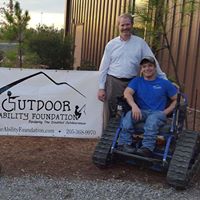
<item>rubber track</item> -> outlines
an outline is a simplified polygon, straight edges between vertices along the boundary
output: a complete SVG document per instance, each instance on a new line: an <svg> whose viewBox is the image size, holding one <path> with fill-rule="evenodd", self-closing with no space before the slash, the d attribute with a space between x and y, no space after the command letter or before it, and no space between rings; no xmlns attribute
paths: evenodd
<svg viewBox="0 0 200 200"><path fill-rule="evenodd" d="M171 161L170 164L167 175L167 179L168 183L176 188L181 189L185 189L191 179L194 175L199 164L199 156L198 154L192 166L190 166L191 161L193 158L195 150L196 151L199 144L198 138L199 136L197 132L195 132L184 130L180 135L178 139L174 153ZM198 153L199 154L199 147L198 149Z"/></svg>
<svg viewBox="0 0 200 200"><path fill-rule="evenodd" d="M93 155L92 159L94 164L98 167L103 168L101 167L105 167L109 165L111 161L110 151L113 139L115 135L117 129L119 125L119 119L113 118L108 122L108 124L105 130L104 130L100 140L97 145L93 154Z"/></svg>

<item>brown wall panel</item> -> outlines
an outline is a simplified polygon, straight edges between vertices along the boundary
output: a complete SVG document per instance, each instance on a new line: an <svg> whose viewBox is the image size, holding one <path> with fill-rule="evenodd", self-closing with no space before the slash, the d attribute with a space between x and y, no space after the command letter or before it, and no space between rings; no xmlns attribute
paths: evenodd
<svg viewBox="0 0 200 200"><path fill-rule="evenodd" d="M195 97L195 91L198 90L199 96L198 105L198 109L200 109L200 88L199 84L200 70L200 38L199 34L200 12L200 0L196 0L199 4L195 5L196 10L194 14L185 16L180 11L187 6L187 4L190 0L175 1L167 0L165 2L169 9L169 14L163 17L166 25L167 35L170 45L171 50L177 69L179 79L184 88L185 91L188 96L190 106L194 107ZM70 20L66 20L66 22L71 22L69 31L74 36L75 25L82 23L83 27L82 56L81 54L82 63L87 61L98 69L106 43L111 39L118 35L116 24L117 17L124 12L128 12L130 5L133 9L134 0L71 0ZM175 77L174 71L168 50L165 49L158 52L158 59L163 70L171 77ZM161 46L165 46L166 43L162 38L161 42ZM181 26L183 22L186 26Z"/></svg>
<svg viewBox="0 0 200 200"><path fill-rule="evenodd" d="M114 38L115 34L116 24L117 23L116 20L116 16L115 12L112 12L111 19L111 27L110 34L110 38ZM117 4L117 2L116 1L112 1L112 10L116 10Z"/></svg>
<svg viewBox="0 0 200 200"><path fill-rule="evenodd" d="M162 41L160 46L162 50L158 52L158 54L157 56L159 59L160 64L163 71L165 71L166 74L169 74L169 69L170 71L169 64L170 63L169 50L164 46L166 46L166 42L164 36L163 36L161 40ZM165 23L165 28L165 30L168 40L170 40L170 35L171 35L169 31L167 30L170 30L170 26L172 23L172 15L171 13L173 12L173 8L171 4L171 0L167 0L165 6L171 8L170 10L169 8L169 13L166 13L164 16L164 20L165 22L167 21L168 23ZM174 76L173 74L170 76Z"/></svg>
<svg viewBox="0 0 200 200"><path fill-rule="evenodd" d="M93 25L92 36L93 34L92 41L92 45L93 43L92 47L91 56L91 60L95 60L95 56L97 47L97 36L96 38L97 33L98 17L98 7L99 1L94 1L94 15L93 13L94 19Z"/></svg>
<svg viewBox="0 0 200 200"><path fill-rule="evenodd" d="M117 35L116 30L116 22L117 16L124 12L127 12L129 6L131 2L132 5L132 0L95 0L97 1L89 0L81 0L77 1L73 0L72 11L72 16L71 14L72 19L71 30L72 35L74 31L74 25L79 23L83 23L84 25L83 43L82 48L83 46L82 61L84 62L86 61L93 65L95 65L98 69L101 59L106 43L111 39Z"/></svg>
<svg viewBox="0 0 200 200"><path fill-rule="evenodd" d="M195 74L194 78L195 76L194 81L194 85L193 89L194 87L197 91L198 96L197 103L197 108L200 108L200 77L199 79L200 75L200 25L198 22L197 30L198 30L197 47L197 60L195 60L195 63L196 69L194 73ZM193 108L195 105L195 98L193 98Z"/></svg>
<svg viewBox="0 0 200 200"><path fill-rule="evenodd" d="M89 24L88 39L87 37L88 41L88 46L91 48L88 48L87 55L89 62L91 59L91 53L93 49L92 39L93 37L94 19L94 2L96 1L91 1L90 8L90 14L88 18Z"/></svg>
<svg viewBox="0 0 200 200"><path fill-rule="evenodd" d="M111 39L117 35L116 30L116 22L117 16L124 12L127 12L129 6L134 1L130 0L95 0L97 1L91 0L72 0L72 12L71 16L72 20L71 29L71 33L74 34L75 24L84 23L83 43L82 48L83 49L82 56L82 62L87 62L93 65L95 65L98 69L101 59L106 43Z"/></svg>
<svg viewBox="0 0 200 200"><path fill-rule="evenodd" d="M185 83L190 86L188 86L190 93L191 105L193 108L194 104L195 94L196 88L197 90L199 86L195 84L197 78L195 77L200 77L198 73L197 72L197 68L199 68L198 64L199 54L199 47L200 49L198 38L199 28L199 22L195 16L196 15L191 15L190 22L190 27L189 31L190 33L188 41L188 45L187 50L188 48L188 53L187 57L191 59L187 59L186 65L188 70L188 72L186 76L187 77L186 80L187 80L189 84ZM200 95L199 97L199 102L200 100ZM194 51L195 50L197 51Z"/></svg>
<svg viewBox="0 0 200 200"><path fill-rule="evenodd" d="M177 1L177 5L175 5L173 1L166 1L170 10L169 14L165 20L167 30L170 30L167 35L170 42L171 49L176 65L179 79L181 83L188 98L190 107L194 107L196 90L198 90L198 102L200 102L200 89L199 83L200 71L199 67L200 65L199 61L200 57L199 52L200 45L199 36L200 10L199 3L200 5L200 0L198 0L198 4L195 5L195 12L185 15L180 11L187 7L188 0L181 1ZM165 49L164 51L160 52L158 57L160 62L161 66L165 66L164 69L166 73L170 76L174 74L173 69L172 62L170 61L169 54ZM200 109L200 103L197 103L199 111ZM165 65L168 60L168 66Z"/></svg>

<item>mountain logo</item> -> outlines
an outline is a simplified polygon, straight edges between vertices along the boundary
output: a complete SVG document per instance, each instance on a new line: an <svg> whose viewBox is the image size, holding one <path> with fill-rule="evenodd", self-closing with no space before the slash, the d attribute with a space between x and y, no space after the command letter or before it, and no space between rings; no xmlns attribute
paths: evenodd
<svg viewBox="0 0 200 200"><path fill-rule="evenodd" d="M74 90L82 96L86 98L84 94L83 94L75 88L66 82L63 82L59 83L55 82L52 78L45 73L41 71L40 72L30 75L18 80L11 83L7 85L0 88L0 95L4 92L8 90L14 86L15 86L20 83L29 79L35 76L37 76L41 74L45 76L56 85L66 85L73 89Z"/></svg>
<svg viewBox="0 0 200 200"><path fill-rule="evenodd" d="M43 119L60 120L64 121L65 120L73 121L74 120L76 121L82 118L83 114L86 115L86 96L80 91L68 83L66 82L57 82L45 73L41 71L17 80L6 85L0 88L0 95L7 91L7 97L1 101L1 106L4 112L2 116L8 117L9 116L21 116L23 112L31 112L31 119ZM45 99L40 98L38 99L33 98L33 96L24 98L17 95L13 95L14 92L10 89L27 80L40 75L45 76L49 80L56 86L65 85L69 87L79 96L83 98L81 101L77 97L72 100L70 96L66 99L58 98L56 100L54 95L52 99L45 96Z"/></svg>

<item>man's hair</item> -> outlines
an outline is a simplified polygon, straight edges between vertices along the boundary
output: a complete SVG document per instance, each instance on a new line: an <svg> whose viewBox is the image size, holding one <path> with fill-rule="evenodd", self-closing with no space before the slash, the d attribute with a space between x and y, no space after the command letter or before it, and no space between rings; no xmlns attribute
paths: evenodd
<svg viewBox="0 0 200 200"><path fill-rule="evenodd" d="M117 22L118 26L120 22L121 17L122 18L128 18L130 21L132 25L133 23L133 15L129 13L125 13L121 14L119 17L118 15Z"/></svg>

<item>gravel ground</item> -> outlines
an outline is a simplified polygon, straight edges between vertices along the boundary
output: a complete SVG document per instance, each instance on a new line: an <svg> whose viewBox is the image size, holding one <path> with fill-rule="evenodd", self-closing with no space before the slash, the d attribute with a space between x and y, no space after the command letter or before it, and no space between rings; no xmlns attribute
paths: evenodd
<svg viewBox="0 0 200 200"><path fill-rule="evenodd" d="M172 188L167 186L163 187L160 183L152 185L136 181L135 182L110 180L105 181L99 180L94 181L80 180L75 180L59 179L41 176L5 177L0 177L0 200L69 200L130 200L135 200L133 199L142 200L164 200L168 199L173 200L200 200L200 185L197 183L192 186L186 190L182 191L177 191Z"/></svg>

